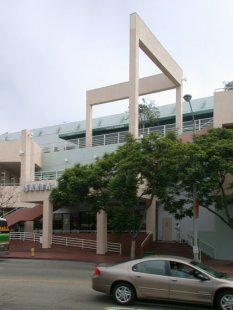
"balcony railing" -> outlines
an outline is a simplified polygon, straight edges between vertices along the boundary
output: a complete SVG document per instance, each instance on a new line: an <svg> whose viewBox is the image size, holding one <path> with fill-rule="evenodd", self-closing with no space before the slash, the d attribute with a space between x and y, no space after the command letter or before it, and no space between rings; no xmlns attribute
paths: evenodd
<svg viewBox="0 0 233 310"><path fill-rule="evenodd" d="M64 170L58 170L56 171L45 171L35 172L34 177L34 181L47 180L56 180L63 174Z"/></svg>
<svg viewBox="0 0 233 310"><path fill-rule="evenodd" d="M94 135L92 145L93 147L113 144L117 144L124 143L127 135L129 131L123 131L125 132L120 132L95 136ZM83 148L85 144L85 138L80 138L78 139L70 140L69 143L65 144L58 145L58 144L48 147L43 151L47 152L57 152L61 150L67 150ZM177 129L174 124L169 124L165 125L157 126L141 129L139 131L139 136L144 136L148 135L153 132L158 134L165 135L169 132L177 132ZM47 180L57 180L63 174L64 170L58 170L56 171L45 171L35 172L34 177L34 181ZM213 121L213 118L207 118L205 119L195 120L195 130L198 131L211 125ZM184 122L183 132L192 132L193 128L192 121Z"/></svg>
<svg viewBox="0 0 233 310"><path fill-rule="evenodd" d="M42 149L44 153L48 153L55 152L70 150L85 148L86 144L85 136L81 138L74 139L67 141L62 141L59 143L54 144L42 145ZM126 137L129 131L123 131L125 132L120 132L98 135L92 137L92 147L123 143L126 141ZM153 132L165 136L169 132L177 132L178 130L175 123L169 124L156 126L142 129L139 129L139 136L144 136L148 135ZM207 118L195 120L195 131L199 131L207 127L213 123L213 118ZM193 126L192 121L188 121L183 123L183 132L188 132L193 130Z"/></svg>
<svg viewBox="0 0 233 310"><path fill-rule="evenodd" d="M12 187L16 187L20 186L20 183L15 183L1 182L0 184L0 188L2 186L6 187L11 186Z"/></svg>

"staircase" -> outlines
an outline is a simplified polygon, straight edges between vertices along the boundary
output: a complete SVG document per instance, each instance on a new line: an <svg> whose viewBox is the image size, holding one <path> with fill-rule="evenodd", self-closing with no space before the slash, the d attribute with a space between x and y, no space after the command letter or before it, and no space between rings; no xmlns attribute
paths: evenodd
<svg viewBox="0 0 233 310"><path fill-rule="evenodd" d="M154 254L161 255L171 255L184 257L191 258L193 257L193 251L191 246L185 243L180 243L172 241L171 242L157 241L156 243L155 241L153 248Z"/></svg>
<svg viewBox="0 0 233 310"><path fill-rule="evenodd" d="M44 205L40 204L32 208L21 208L13 212L8 215L6 215L6 219L8 223L8 226L11 227L20 222L32 221L37 219L41 217L43 213L43 206Z"/></svg>
<svg viewBox="0 0 233 310"><path fill-rule="evenodd" d="M169 242L159 241L155 241L151 253L147 254L148 253L143 253L148 255L152 254L159 255L167 255L184 257L193 259L193 251L192 246L186 243L180 243L173 241ZM210 257L202 252L201 255L201 260L204 261L208 260Z"/></svg>

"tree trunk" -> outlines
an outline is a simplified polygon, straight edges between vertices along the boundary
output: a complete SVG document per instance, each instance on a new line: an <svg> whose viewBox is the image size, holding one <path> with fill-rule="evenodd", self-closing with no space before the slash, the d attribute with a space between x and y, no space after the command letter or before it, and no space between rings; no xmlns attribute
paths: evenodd
<svg viewBox="0 0 233 310"><path fill-rule="evenodd" d="M131 259L134 259L135 257L136 244L136 240L137 239L133 238L131 240Z"/></svg>

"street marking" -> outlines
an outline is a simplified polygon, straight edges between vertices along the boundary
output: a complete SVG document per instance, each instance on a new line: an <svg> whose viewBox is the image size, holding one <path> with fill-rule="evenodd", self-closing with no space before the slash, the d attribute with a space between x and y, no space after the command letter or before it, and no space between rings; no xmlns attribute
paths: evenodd
<svg viewBox="0 0 233 310"><path fill-rule="evenodd" d="M133 308L119 307L106 307L108 308L104 308L104 310L144 310L146 309L138 308Z"/></svg>

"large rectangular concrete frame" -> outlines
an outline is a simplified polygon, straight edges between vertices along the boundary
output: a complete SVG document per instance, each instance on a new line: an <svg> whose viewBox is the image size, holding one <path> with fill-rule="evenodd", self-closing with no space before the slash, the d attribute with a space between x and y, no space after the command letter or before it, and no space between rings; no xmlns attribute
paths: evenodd
<svg viewBox="0 0 233 310"><path fill-rule="evenodd" d="M129 99L129 131L136 139L138 136L138 104L139 96L160 92L172 89L176 89L176 126L181 133L182 129L182 77L183 73L182 70L165 49L137 14L134 13L130 15L130 44L129 67L129 81L113 85L87 91L86 96L86 146L92 147L92 107L95 105L117 101L125 99ZM160 69L162 73L155 75L139 79L139 48L147 55L156 66Z"/></svg>

